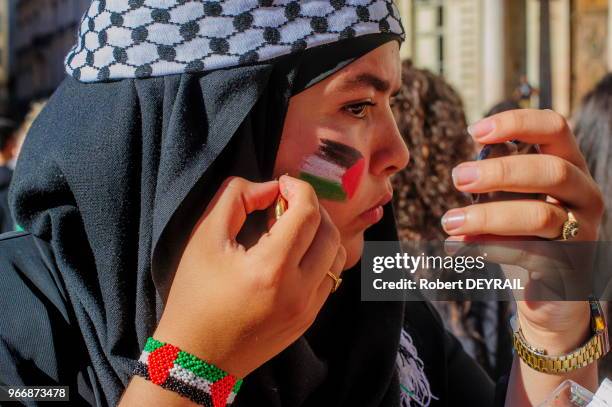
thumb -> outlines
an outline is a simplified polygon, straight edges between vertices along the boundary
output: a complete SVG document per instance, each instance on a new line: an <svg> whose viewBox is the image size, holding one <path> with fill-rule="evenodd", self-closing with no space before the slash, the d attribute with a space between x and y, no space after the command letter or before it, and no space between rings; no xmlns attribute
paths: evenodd
<svg viewBox="0 0 612 407"><path fill-rule="evenodd" d="M231 177L226 179L209 204L200 222L210 234L210 236L223 241L234 240L244 224L247 215L257 210L263 210L272 205L278 195L278 181L271 181L263 183L254 183L238 177Z"/></svg>

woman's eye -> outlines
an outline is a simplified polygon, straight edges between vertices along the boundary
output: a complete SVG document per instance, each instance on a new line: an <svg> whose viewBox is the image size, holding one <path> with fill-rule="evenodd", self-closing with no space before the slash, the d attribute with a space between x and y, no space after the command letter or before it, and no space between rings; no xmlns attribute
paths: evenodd
<svg viewBox="0 0 612 407"><path fill-rule="evenodd" d="M368 108L368 107L373 105L373 103L369 102L362 102L364 103L359 103L350 105L345 108L350 114L358 118L362 118L366 116Z"/></svg>

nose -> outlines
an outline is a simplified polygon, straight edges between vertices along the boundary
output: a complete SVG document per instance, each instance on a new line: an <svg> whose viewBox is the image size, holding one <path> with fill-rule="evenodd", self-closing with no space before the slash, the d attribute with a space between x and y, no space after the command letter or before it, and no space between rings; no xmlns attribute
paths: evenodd
<svg viewBox="0 0 612 407"><path fill-rule="evenodd" d="M409 161L409 151L402 137L395 120L390 110L389 114L372 139L374 144L372 147L372 154L370 158L370 170L374 175L385 176L389 177L406 167Z"/></svg>

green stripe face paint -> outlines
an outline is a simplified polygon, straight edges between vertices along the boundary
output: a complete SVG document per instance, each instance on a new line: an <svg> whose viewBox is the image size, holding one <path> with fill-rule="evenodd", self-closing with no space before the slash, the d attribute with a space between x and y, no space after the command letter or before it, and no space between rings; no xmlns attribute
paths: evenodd
<svg viewBox="0 0 612 407"><path fill-rule="evenodd" d="M320 199L337 201L344 201L351 198L357 189L365 166L365 160L359 151L347 145L327 139L321 139L318 151L314 154L308 156L302 161L299 177L312 185Z"/></svg>

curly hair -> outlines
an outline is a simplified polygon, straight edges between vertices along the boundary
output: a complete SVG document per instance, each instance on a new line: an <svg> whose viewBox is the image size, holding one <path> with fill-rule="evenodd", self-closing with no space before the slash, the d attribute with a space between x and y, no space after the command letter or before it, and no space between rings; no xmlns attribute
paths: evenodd
<svg viewBox="0 0 612 407"><path fill-rule="evenodd" d="M409 246L411 242L443 241L446 237L439 221L444 213L450 209L471 204L471 198L456 190L452 182L451 169L462 162L473 159L475 155L475 146L467 131L467 124L460 95L443 79L426 70L414 68L410 62L404 62L402 67L403 84L393 106L394 113L400 131L411 153L410 164L395 176L393 181L395 192L394 200L399 237ZM508 305L500 302L496 308L482 302L458 301L437 301L433 304L443 316L452 332L465 340L461 343L471 346L469 352L492 377L499 377L511 363L512 357L510 350L509 336L502 321L506 320ZM487 312L493 312L497 317L497 339L494 361L490 361L491 354L487 347L483 323ZM436 252L440 247L434 243L433 248Z"/></svg>
<svg viewBox="0 0 612 407"><path fill-rule="evenodd" d="M414 241L443 240L446 236L440 224L441 217L448 210L454 207L464 206L470 203L469 197L457 191L454 187L451 176L452 168L462 162L474 158L474 145L467 131L467 124L461 99L457 92L440 77L426 70L414 68L409 60L402 64L403 84L399 93L395 99L393 110L400 131L410 151L411 157L409 165L394 177L395 196L394 200L400 239Z"/></svg>

